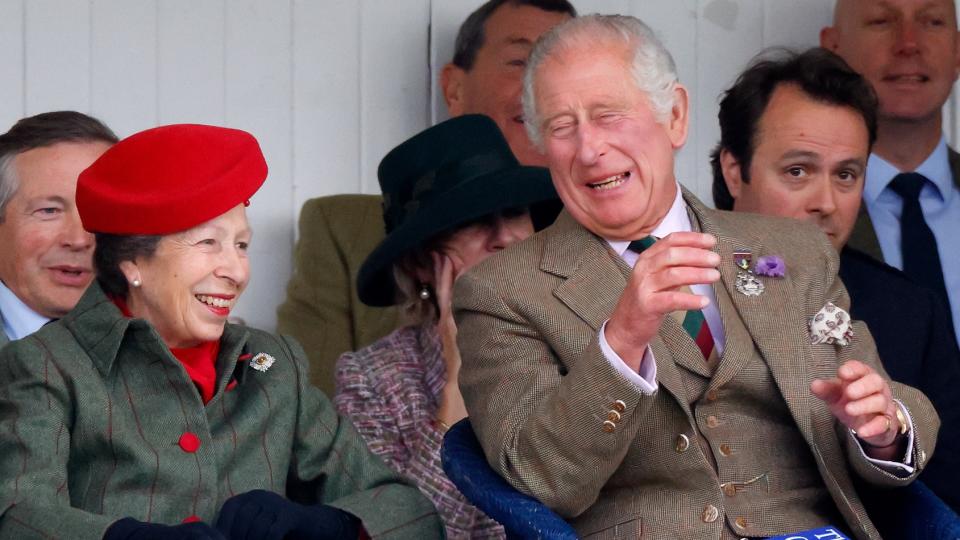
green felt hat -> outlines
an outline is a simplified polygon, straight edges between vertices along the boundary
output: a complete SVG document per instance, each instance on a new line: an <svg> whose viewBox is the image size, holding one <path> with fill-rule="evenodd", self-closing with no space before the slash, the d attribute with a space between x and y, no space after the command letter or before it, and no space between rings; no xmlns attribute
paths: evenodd
<svg viewBox="0 0 960 540"><path fill-rule="evenodd" d="M541 167L521 166L512 153L497 125L488 117L481 115L465 115L451 119L424 130L393 149L380 163L378 177L382 192L386 237L365 260L358 273L357 282L359 298L369 306L387 306L396 303L396 287L392 266L403 254L435 236L495 212L557 198L548 170Z"/></svg>

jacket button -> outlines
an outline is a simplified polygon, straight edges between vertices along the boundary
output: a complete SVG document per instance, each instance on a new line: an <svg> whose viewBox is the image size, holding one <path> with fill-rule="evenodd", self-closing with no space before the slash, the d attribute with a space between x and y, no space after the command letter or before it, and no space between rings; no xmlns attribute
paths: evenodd
<svg viewBox="0 0 960 540"><path fill-rule="evenodd" d="M712 415L711 415L707 417L706 423L707 427L712 429L718 427L719 423L719 422L716 416Z"/></svg>
<svg viewBox="0 0 960 540"><path fill-rule="evenodd" d="M717 508L713 505L707 505L703 511L701 517L702 521L706 523L712 523L716 521L719 516L719 512Z"/></svg>
<svg viewBox="0 0 960 540"><path fill-rule="evenodd" d="M745 517L737 517L735 521L736 526L741 529L746 529L747 527L747 521Z"/></svg>
<svg viewBox="0 0 960 540"><path fill-rule="evenodd" d="M706 397L707 401L712 402L717 400L718 398L718 394L717 390L714 389L707 392Z"/></svg>
<svg viewBox="0 0 960 540"><path fill-rule="evenodd" d="M607 420L615 423L619 421L621 418L621 414L615 410L610 410L609 412L608 410Z"/></svg>
<svg viewBox="0 0 960 540"><path fill-rule="evenodd" d="M194 434L186 431L180 438L178 444L184 452L193 453L199 449L201 445L201 440Z"/></svg>
<svg viewBox="0 0 960 540"><path fill-rule="evenodd" d="M613 433L615 430L616 425L612 422L608 420L604 422L602 428L604 432L609 433Z"/></svg>
<svg viewBox="0 0 960 540"><path fill-rule="evenodd" d="M676 439L675 445L675 449L677 453L683 453L688 449L690 445L690 441L688 436L684 434L680 434Z"/></svg>
<svg viewBox="0 0 960 540"><path fill-rule="evenodd" d="M735 486L731 483L725 483L721 486L724 494L728 497L734 497L736 494L736 490Z"/></svg>
<svg viewBox="0 0 960 540"><path fill-rule="evenodd" d="M725 457L729 457L732 453L732 449L731 448L728 444L724 443L719 445L719 451L721 455Z"/></svg>
<svg viewBox="0 0 960 540"><path fill-rule="evenodd" d="M617 411L621 413L625 411L625 409L626 405L624 401L620 400L615 400L611 405L612 408Z"/></svg>

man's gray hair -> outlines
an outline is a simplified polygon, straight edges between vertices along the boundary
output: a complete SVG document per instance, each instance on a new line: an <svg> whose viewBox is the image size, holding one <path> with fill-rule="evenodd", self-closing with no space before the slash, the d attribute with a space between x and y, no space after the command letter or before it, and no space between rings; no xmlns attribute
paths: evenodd
<svg viewBox="0 0 960 540"><path fill-rule="evenodd" d="M74 111L55 111L39 114L19 120L9 131L0 135L0 223L4 222L6 207L18 190L19 180L15 174L13 163L17 155L38 148L65 142L103 142L111 145L117 142L117 137L109 128L96 118Z"/></svg>
<svg viewBox="0 0 960 540"><path fill-rule="evenodd" d="M678 82L677 70L672 57L649 26L638 19L630 16L592 14L569 20L553 28L538 41L530 55L524 76L523 91L523 107L526 130L531 140L543 151L542 121L536 108L535 80L538 69L546 59L565 50L596 48L600 45L622 45L632 52L632 73L638 88L647 95L651 109L658 121L667 122L674 103L674 91Z"/></svg>
<svg viewBox="0 0 960 540"><path fill-rule="evenodd" d="M6 207L18 190L19 184L19 180L15 177L15 173L13 163L17 153L7 153L0 156L0 223L4 222Z"/></svg>

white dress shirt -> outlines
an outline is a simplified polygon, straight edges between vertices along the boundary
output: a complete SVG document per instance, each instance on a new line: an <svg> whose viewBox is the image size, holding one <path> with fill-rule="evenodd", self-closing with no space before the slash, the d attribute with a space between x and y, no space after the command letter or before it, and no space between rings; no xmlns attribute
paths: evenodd
<svg viewBox="0 0 960 540"><path fill-rule="evenodd" d="M45 324L51 320L35 312L23 302L0 281L0 317L2 317L4 332L10 340L20 339L38 330Z"/></svg>

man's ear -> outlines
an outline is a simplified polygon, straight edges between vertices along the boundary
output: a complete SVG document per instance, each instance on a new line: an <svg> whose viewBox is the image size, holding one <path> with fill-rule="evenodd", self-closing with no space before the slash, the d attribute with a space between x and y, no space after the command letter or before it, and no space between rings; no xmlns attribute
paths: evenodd
<svg viewBox="0 0 960 540"><path fill-rule="evenodd" d="M740 197L742 189L743 180L741 166L737 159L726 149L722 149L720 155L720 163L724 181L732 197L735 202Z"/></svg>
<svg viewBox="0 0 960 540"><path fill-rule="evenodd" d="M684 86L678 83L673 91L674 95L674 102L671 110L669 119L666 127L674 150L680 149L686 141L688 131L689 111L689 102L687 90Z"/></svg>
<svg viewBox="0 0 960 540"><path fill-rule="evenodd" d="M828 26L821 29L819 39L820 37L820 47L831 51L832 52L836 53L839 46L839 42L836 28Z"/></svg>
<svg viewBox="0 0 960 540"><path fill-rule="evenodd" d="M466 74L462 68L451 63L447 63L440 72L440 84L450 117L455 117L464 114L463 78Z"/></svg>

